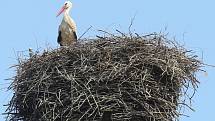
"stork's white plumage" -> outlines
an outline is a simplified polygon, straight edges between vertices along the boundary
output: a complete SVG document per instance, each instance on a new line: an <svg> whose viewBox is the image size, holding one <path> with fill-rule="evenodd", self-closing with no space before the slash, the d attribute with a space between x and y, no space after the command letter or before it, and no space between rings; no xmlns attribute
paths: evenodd
<svg viewBox="0 0 215 121"><path fill-rule="evenodd" d="M58 16L62 13L64 13L62 22L61 23L59 27L58 34L57 42L61 45L59 46L69 46L77 42L76 25L74 21L70 16L69 13L72 7L72 3L70 1L66 1L64 5L57 15Z"/></svg>

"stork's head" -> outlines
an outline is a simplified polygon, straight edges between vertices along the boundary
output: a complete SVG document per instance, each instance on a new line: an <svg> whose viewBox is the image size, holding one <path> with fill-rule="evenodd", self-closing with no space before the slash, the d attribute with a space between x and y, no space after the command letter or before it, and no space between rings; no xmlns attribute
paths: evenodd
<svg viewBox="0 0 215 121"><path fill-rule="evenodd" d="M61 9L57 15L57 17L64 12L68 12L72 7L72 3L70 1L66 1Z"/></svg>

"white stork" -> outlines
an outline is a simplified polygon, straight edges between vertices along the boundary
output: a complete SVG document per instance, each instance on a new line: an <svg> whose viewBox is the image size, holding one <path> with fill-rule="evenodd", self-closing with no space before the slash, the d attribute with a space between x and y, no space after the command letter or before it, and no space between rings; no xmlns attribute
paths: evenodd
<svg viewBox="0 0 215 121"><path fill-rule="evenodd" d="M57 42L61 45L59 46L69 46L77 42L76 25L74 21L70 16L69 13L72 7L72 3L70 1L66 1L64 4L64 5L57 15L57 18L60 14L64 13L63 19L59 27L58 34Z"/></svg>

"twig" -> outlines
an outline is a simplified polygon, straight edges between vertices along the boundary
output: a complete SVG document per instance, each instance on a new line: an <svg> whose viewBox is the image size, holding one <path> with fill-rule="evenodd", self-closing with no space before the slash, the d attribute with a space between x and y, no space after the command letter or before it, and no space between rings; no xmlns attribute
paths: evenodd
<svg viewBox="0 0 215 121"><path fill-rule="evenodd" d="M92 26L90 26L78 39L79 40L92 28Z"/></svg>

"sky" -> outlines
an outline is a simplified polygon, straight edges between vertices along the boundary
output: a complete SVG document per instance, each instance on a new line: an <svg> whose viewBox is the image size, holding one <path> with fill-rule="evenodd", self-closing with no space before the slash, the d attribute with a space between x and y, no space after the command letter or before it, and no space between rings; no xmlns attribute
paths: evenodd
<svg viewBox="0 0 215 121"><path fill-rule="evenodd" d="M215 65L214 46L215 42L214 38L215 32L215 13L214 15L215 7L215 0L72 0L73 4L73 8L71 14L77 25L78 35L82 35L91 25L93 27L84 36L84 38L92 38L99 34L98 30L100 29L113 32L117 29L123 32L127 33L131 19L135 17L131 30L140 34L141 35L156 32L164 32L169 33L168 36L170 39L175 38L180 43L190 50L194 50L201 60L205 63ZM7 104L11 98L13 92L6 90L10 83L7 79L15 75L15 68L9 68L13 65L17 64L17 54L21 52L27 53L28 48L33 48L34 51L38 50L41 51L50 48L55 48L59 47L56 40L57 36L58 25L61 23L62 16L56 18L56 14L63 4L64 0L1 0L0 3L0 36L1 34L0 41L0 53L1 57L0 62L0 113L4 113L6 109L3 105ZM215 107L214 102L215 98L214 89L215 83L214 78L215 68L207 66L202 68L207 71L208 76L204 76L202 72L197 75L201 83L200 84L196 94L193 99L192 105L195 110L195 112L187 110L184 112L190 117L180 117L181 121L214 121ZM4 121L4 115L0 115L0 121Z"/></svg>

